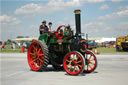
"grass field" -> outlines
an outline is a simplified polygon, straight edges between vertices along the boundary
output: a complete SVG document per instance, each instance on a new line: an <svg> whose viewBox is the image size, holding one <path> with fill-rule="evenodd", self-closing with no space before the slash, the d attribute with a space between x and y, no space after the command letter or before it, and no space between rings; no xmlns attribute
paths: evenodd
<svg viewBox="0 0 128 85"><path fill-rule="evenodd" d="M127 52L125 51L117 52L116 49L117 48L107 48L103 47L99 47L98 46L97 51L101 53L128 53L128 50Z"/></svg>
<svg viewBox="0 0 128 85"><path fill-rule="evenodd" d="M19 52L20 54L21 50L22 49L14 49L16 50L10 49L4 49L0 50L0 52L4 52L15 53L15 52L18 53Z"/></svg>
<svg viewBox="0 0 128 85"><path fill-rule="evenodd" d="M128 50L127 52L121 51L123 52L116 52L116 49L114 48L108 48L102 47L98 47L97 50L98 52L103 53L128 53ZM20 53L21 52L21 48L18 48L14 50L15 49L12 49L10 45L7 45L6 48L1 50L0 48L0 52L7 52L16 53ZM27 51L26 49L25 51Z"/></svg>

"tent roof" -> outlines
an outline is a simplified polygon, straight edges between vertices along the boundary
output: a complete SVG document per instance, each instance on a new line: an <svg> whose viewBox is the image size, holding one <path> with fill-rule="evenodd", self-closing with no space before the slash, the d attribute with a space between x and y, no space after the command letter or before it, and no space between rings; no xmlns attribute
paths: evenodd
<svg viewBox="0 0 128 85"><path fill-rule="evenodd" d="M12 41L31 41L33 39L37 39L39 38L34 38L30 37L32 38L20 38L12 39Z"/></svg>

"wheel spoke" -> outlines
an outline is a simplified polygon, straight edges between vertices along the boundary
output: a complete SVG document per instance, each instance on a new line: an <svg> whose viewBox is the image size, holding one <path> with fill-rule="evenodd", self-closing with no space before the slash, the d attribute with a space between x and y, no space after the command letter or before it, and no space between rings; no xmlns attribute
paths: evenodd
<svg viewBox="0 0 128 85"><path fill-rule="evenodd" d="M37 49L36 47L35 51L37 52L38 47Z"/></svg>
<svg viewBox="0 0 128 85"><path fill-rule="evenodd" d="M31 58L35 58L34 57L35 54L33 53L29 53Z"/></svg>
<svg viewBox="0 0 128 85"><path fill-rule="evenodd" d="M41 64L40 63L38 59L37 60L37 65Z"/></svg>
<svg viewBox="0 0 128 85"><path fill-rule="evenodd" d="M68 60L69 63L68 66L72 64L70 63L73 62ZM67 61L67 60L66 59L66 61Z"/></svg>
<svg viewBox="0 0 128 85"><path fill-rule="evenodd" d="M77 71L79 71L78 66L76 68Z"/></svg>
<svg viewBox="0 0 128 85"><path fill-rule="evenodd" d="M37 51L37 47L33 46L32 49L33 47L35 54Z"/></svg>
<svg viewBox="0 0 128 85"><path fill-rule="evenodd" d="M72 68L71 64L69 70L73 69Z"/></svg>
<svg viewBox="0 0 128 85"><path fill-rule="evenodd" d="M86 54L86 58L89 59L90 57L90 55L88 54Z"/></svg>
<svg viewBox="0 0 128 85"><path fill-rule="evenodd" d="M85 56L86 60L88 57L88 55L86 53Z"/></svg>
<svg viewBox="0 0 128 85"><path fill-rule="evenodd" d="M71 65L71 60L68 65L67 66Z"/></svg>
<svg viewBox="0 0 128 85"><path fill-rule="evenodd" d="M34 46L31 47L34 49L36 49L36 47Z"/></svg>
<svg viewBox="0 0 128 85"><path fill-rule="evenodd" d="M42 62L43 62L43 60L39 58L39 61Z"/></svg>
<svg viewBox="0 0 128 85"><path fill-rule="evenodd" d="M89 61L94 61L94 59L90 59Z"/></svg>
<svg viewBox="0 0 128 85"><path fill-rule="evenodd" d="M89 64L87 65L91 68L92 68Z"/></svg>
<svg viewBox="0 0 128 85"><path fill-rule="evenodd" d="M37 59L38 58L34 59L30 62L30 64L34 63Z"/></svg>
<svg viewBox="0 0 128 85"><path fill-rule="evenodd" d="M90 62L90 63L94 65L94 63Z"/></svg>
<svg viewBox="0 0 128 85"><path fill-rule="evenodd" d="M77 65L81 68L83 66L79 65Z"/></svg>
<svg viewBox="0 0 128 85"><path fill-rule="evenodd" d="M43 56L45 54L38 54L38 56Z"/></svg>
<svg viewBox="0 0 128 85"><path fill-rule="evenodd" d="M67 67L70 67L72 65L68 64Z"/></svg>
<svg viewBox="0 0 128 85"><path fill-rule="evenodd" d="M38 53L38 55L41 50L41 48L40 48L37 53Z"/></svg>
<svg viewBox="0 0 128 85"><path fill-rule="evenodd" d="M72 58L72 56L70 57L73 62L74 60L74 54Z"/></svg>
<svg viewBox="0 0 128 85"><path fill-rule="evenodd" d="M80 61L82 60L78 61L77 60L77 64L82 62Z"/></svg>
<svg viewBox="0 0 128 85"><path fill-rule="evenodd" d="M75 72L76 66L75 66L73 70L73 72Z"/></svg>
<svg viewBox="0 0 128 85"><path fill-rule="evenodd" d="M31 55L36 55L34 53L30 52Z"/></svg>
<svg viewBox="0 0 128 85"><path fill-rule="evenodd" d="M33 48L33 53L36 54L36 50L34 49ZM34 46L33 45L33 47L34 47Z"/></svg>
<svg viewBox="0 0 128 85"><path fill-rule="evenodd" d="M29 52L32 54L32 53L35 54L35 52L36 54L35 49L33 49Z"/></svg>
<svg viewBox="0 0 128 85"><path fill-rule="evenodd" d="M70 63L72 61L67 60L66 61Z"/></svg>
<svg viewBox="0 0 128 85"><path fill-rule="evenodd" d="M87 66L87 72L88 70L88 64Z"/></svg>
<svg viewBox="0 0 128 85"><path fill-rule="evenodd" d="M73 62L74 60L76 55L73 56Z"/></svg>
<svg viewBox="0 0 128 85"><path fill-rule="evenodd" d="M76 60L80 59L78 58L80 57L76 56Z"/></svg>
<svg viewBox="0 0 128 85"><path fill-rule="evenodd" d="M34 58L36 57L32 56L31 55L32 59L36 59Z"/></svg>
<svg viewBox="0 0 128 85"><path fill-rule="evenodd" d="M90 56L89 59L90 60L92 56Z"/></svg>

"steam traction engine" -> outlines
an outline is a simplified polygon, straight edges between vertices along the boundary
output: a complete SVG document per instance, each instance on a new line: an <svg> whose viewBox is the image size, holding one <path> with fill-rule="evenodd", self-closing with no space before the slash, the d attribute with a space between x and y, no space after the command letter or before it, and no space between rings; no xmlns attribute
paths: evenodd
<svg viewBox="0 0 128 85"><path fill-rule="evenodd" d="M67 73L71 75L77 75L82 72L87 72L89 73L95 70L97 66L97 62L96 57L92 52L87 49L87 43L85 39L82 39L81 34L81 30L80 13L82 11L78 10L76 10L74 11L75 15L76 27L76 32L74 36L73 33L72 29L68 26L63 25L59 26L56 32L47 33L43 33L43 34L39 36L39 40L32 42L28 50L28 63L30 67L33 71L42 71L46 68L48 64L51 64L55 69L59 70L64 68Z"/></svg>

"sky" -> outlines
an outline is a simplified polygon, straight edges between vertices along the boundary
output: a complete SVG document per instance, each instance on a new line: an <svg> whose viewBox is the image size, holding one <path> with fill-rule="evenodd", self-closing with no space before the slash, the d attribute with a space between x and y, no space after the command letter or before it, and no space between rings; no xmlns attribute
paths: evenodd
<svg viewBox="0 0 128 85"><path fill-rule="evenodd" d="M73 30L75 31L75 21L74 10L79 9L81 10L81 32L89 35L89 37L111 37L124 36L128 35L128 0L0 0L0 41L5 41L9 39L14 39L18 36L22 36L39 37L39 25L40 27L42 21L45 20L48 22L52 22L53 23L52 30L56 30L60 25L70 25Z"/></svg>

